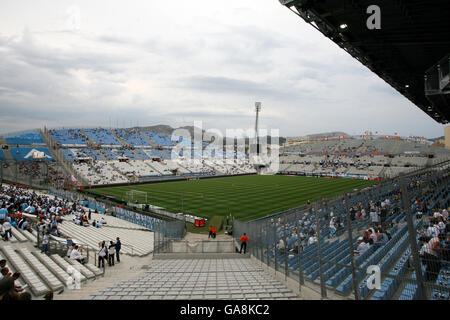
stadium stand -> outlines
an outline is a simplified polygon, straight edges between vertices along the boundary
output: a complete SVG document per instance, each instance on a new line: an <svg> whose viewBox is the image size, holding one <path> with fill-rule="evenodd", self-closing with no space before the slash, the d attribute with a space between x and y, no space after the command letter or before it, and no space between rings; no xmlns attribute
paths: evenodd
<svg viewBox="0 0 450 320"><path fill-rule="evenodd" d="M82 147L87 145L87 140L86 138L79 129L62 129L58 130L50 130L50 134L53 139L59 144L65 146L77 146Z"/></svg>
<svg viewBox="0 0 450 320"><path fill-rule="evenodd" d="M429 145L421 142L406 140L381 138L373 139L344 138L336 144L324 141L305 142L303 145L283 148L280 154L281 173L295 174L350 177L355 176L362 177L378 177L391 178L414 169L441 162L450 159L450 151L442 148L433 148ZM430 154L436 158L429 158Z"/></svg>
<svg viewBox="0 0 450 320"><path fill-rule="evenodd" d="M150 270L137 279L119 282L115 285L97 292L85 298L87 300L101 300L110 299L114 300L133 299L155 299L160 300L165 299L169 300L182 299L188 300L215 299L223 300L236 299L258 299L277 300L298 299L295 294L279 281L273 279L259 267L254 264L250 259L172 259L168 260L152 260L149 265Z"/></svg>
<svg viewBox="0 0 450 320"><path fill-rule="evenodd" d="M102 160L101 156L100 156L96 150L88 148L76 148L78 149L73 148L67 149L63 148L59 150L61 150L67 161L72 162L72 161L89 159L96 160Z"/></svg>
<svg viewBox="0 0 450 320"><path fill-rule="evenodd" d="M148 154L143 151L142 149L136 148L134 150L137 155L143 160L149 160L151 159Z"/></svg>
<svg viewBox="0 0 450 320"><path fill-rule="evenodd" d="M64 161L63 171L69 176L74 175L82 183L93 185L146 181L188 174L205 175L230 175L256 173L247 155L227 147L222 151L210 149L208 142L203 141L201 150L188 149L195 146L191 140L179 138L178 147L183 147L174 152L174 145L167 135L140 129L115 129L91 128L79 129L50 129L51 147L56 143L56 149L39 147L34 149L45 152L46 160ZM391 138L371 136L360 137L344 136L325 138L320 135L314 135L309 138L320 137L321 140L309 140L295 146L280 148L280 174L376 179L381 178L391 178L418 168L429 166L450 159L450 151L424 142L399 137ZM16 162L30 160L29 152L33 149L21 147L11 147L7 154L0 152L0 159L5 162L10 153ZM25 176L30 170L20 164L20 173ZM41 135L35 134L36 141L44 140ZM173 153L180 153L178 157L173 158ZM128 161L119 165L118 160ZM60 152L64 159L57 156Z"/></svg>
<svg viewBox="0 0 450 320"><path fill-rule="evenodd" d="M148 157L153 159L154 158L166 160L169 158L164 153L159 150L155 149L142 149L142 150Z"/></svg>
<svg viewBox="0 0 450 320"><path fill-rule="evenodd" d="M25 133L27 134L23 134L6 138L6 144L13 145L41 145L45 144L45 143L40 133Z"/></svg>
<svg viewBox="0 0 450 320"><path fill-rule="evenodd" d="M128 177L133 177L140 178L143 176L151 176L160 175L160 172L155 170L146 163L142 161L136 160L131 160L129 161L113 161L112 164L119 172Z"/></svg>
<svg viewBox="0 0 450 320"><path fill-rule="evenodd" d="M411 273L409 237L401 202L399 184L394 180L389 184L384 185L371 196L360 194L350 198L350 212L354 212L351 225L357 236L353 238L353 247L358 249L360 243L367 242L369 238L365 238L369 229L375 230L378 240L381 233L389 234L389 240L372 244L367 251L356 256L356 265L360 268L356 273L362 298L375 300L388 299L398 299L402 300L419 298L416 284L408 282L408 275L412 274L409 279L414 280L415 276ZM346 210L344 204L337 204L318 211L317 218L314 209L301 215L288 215L272 218L269 227L262 225L261 235L250 234L262 241L261 245L272 265L277 263L281 269L286 264L290 272L298 272L299 262L297 252L301 250L301 265L304 276L312 281L319 279L318 242L321 242L323 279L327 287L342 295L350 295L353 283L350 260L350 253L347 239L340 237L347 231L346 218ZM429 189L425 194L418 192L411 208L417 233L425 235L432 227L426 227L425 221L430 221L431 225L442 230L448 229L449 224L447 208L450 203L449 188L447 184L438 184L447 176L444 169L442 178L438 176L430 182L428 174L412 176L409 185L410 192L420 190L421 185L427 182L440 187ZM380 290L370 291L365 284L369 276L365 277L365 269L370 265L378 265L387 275ZM372 212L379 214L386 210L381 222L373 220ZM448 263L444 261L437 277L448 271ZM424 276L428 271L426 258L422 258ZM433 290L437 298L444 298L448 296L437 291ZM388 276L389 275L406 277L402 282ZM444 220L439 226L436 216ZM317 229L322 230L318 240ZM445 242L448 244L448 235ZM267 259L262 257L262 262ZM275 227L275 233L271 232Z"/></svg>
<svg viewBox="0 0 450 320"><path fill-rule="evenodd" d="M121 142L113 135L110 129L96 128L98 129L83 129L83 130L89 138L93 140L97 145L102 146L122 146Z"/></svg>
<svg viewBox="0 0 450 320"><path fill-rule="evenodd" d="M302 248L301 269L308 281L318 280L320 272L317 257L318 242L321 243L322 257L326 262L322 264L322 271L328 288L340 295L351 295L353 280L348 242L345 238L347 229L345 222L346 210L343 202L333 202L332 206L318 210L318 220L313 212L306 212L297 219L271 218L276 228L276 234L267 233L262 243L279 243L273 249L265 251L269 259L282 265L286 261L291 272L299 271L299 260L295 254L298 234ZM356 257L356 264L362 269L371 264L378 264L383 272L394 276L399 274L414 281L414 274L407 263L410 251L405 216L401 209L398 181L394 180L375 189L373 195L368 197L366 193L357 194L350 199L351 210L355 213L351 224L354 231L353 246L359 251L359 237L371 228L389 234L389 240L373 245ZM124 241L123 254L139 257L148 255L153 249L153 233L137 225L108 215L92 213L93 220L105 219L107 223L97 228L91 225L81 226L74 223L74 212L77 216L89 210L83 203L75 203L63 199L5 185L2 189L1 201L17 201L24 215L44 215L44 221L51 222L55 213L62 216L62 223L57 223L51 230L95 251L99 242L119 236ZM23 277L34 295L41 296L49 289L62 290L61 279L69 266L77 265L78 262L54 254L46 256L29 247L13 247L19 244L38 243L38 236L35 230L27 231L19 228L13 230L9 246L3 246L0 253L10 261L14 268L28 275ZM138 295L151 299L161 296L173 284L170 279L177 279L177 283L185 284L186 290L181 290L175 297L210 299L249 298L275 298L288 299L296 297L289 291L278 291L274 287L254 291L262 283L257 283L241 296L233 293L237 289L234 284L220 287L214 292L207 290L208 284L193 290L179 270L192 269L191 260L181 260L163 263L168 271L157 290L151 290L145 284L145 290L152 293ZM431 188L426 193L419 192L412 208L416 229L419 234L429 232L428 217L443 216L448 225L448 213L445 209L450 203L448 185L437 184L437 188ZM381 289L369 291L365 284L369 277L359 270L356 274L362 298L375 300L386 299L417 299L419 290L413 282L397 281L388 277L383 278ZM122 282L123 286L116 285L113 297L131 298L129 291L125 289L134 286L137 282L150 284L161 260L150 264L152 271L137 280ZM434 176L414 175L409 184L413 197L423 182L434 183ZM97 267L89 264L79 267L84 279L94 279L102 273ZM378 228L372 217L372 212L381 212L384 208L387 212L382 221L386 228ZM443 264L434 282L439 289L448 271L448 266ZM430 299L446 299L446 291L435 289L428 293ZM87 297L87 299L99 299L109 296L106 289ZM315 235L318 221L319 229L330 231ZM424 275L431 271L423 264ZM262 272L258 279L268 281ZM212 273L218 280L220 273ZM214 261L204 262L213 266ZM14 195L6 199L5 194ZM175 263L172 270L169 263ZM232 269L225 273L230 276ZM192 291L187 294L188 287ZM254 275L256 270L250 270ZM283 286L277 288L286 290Z"/></svg>
<svg viewBox="0 0 450 320"><path fill-rule="evenodd" d="M170 147L174 146L174 144L169 137L163 134L149 131L141 131L141 134L151 140L155 145L163 147Z"/></svg>
<svg viewBox="0 0 450 320"><path fill-rule="evenodd" d="M141 132L136 129L114 129L115 133L123 140L129 145L134 146L148 146L152 145L139 133Z"/></svg>
<svg viewBox="0 0 450 320"><path fill-rule="evenodd" d="M96 161L98 162L86 163L88 162L73 163L73 166L76 171L87 180L89 184L97 185L98 184L102 184L121 183L129 181L127 177L123 175L114 168L110 162L102 161Z"/></svg>
<svg viewBox="0 0 450 320"><path fill-rule="evenodd" d="M81 281L96 280L98 276L103 276L104 272L88 261L82 264L65 256L68 249L65 239L70 239L74 246L75 242L86 249L91 248L94 255L97 251L99 242L107 240L115 240L119 236L122 242L122 254L141 257L153 252L153 233L143 227L115 217L92 212L93 220L102 218L107 222L97 229L92 226L80 226L73 223L72 219L73 213L80 214L89 209L80 205L81 203L64 200L60 198L33 190L3 184L0 191L0 208L8 208L9 213L1 217L0 223L6 220L12 225L12 234L0 248L0 258L6 259L11 272L18 271L22 274L15 284L22 285L27 284L32 295L38 299L50 290L54 292L62 292L68 286L69 268L73 267L81 272ZM62 252L46 254L35 249L37 247L44 251L42 245L43 233L50 232L50 242L61 246ZM39 229L39 233L35 230Z"/></svg>

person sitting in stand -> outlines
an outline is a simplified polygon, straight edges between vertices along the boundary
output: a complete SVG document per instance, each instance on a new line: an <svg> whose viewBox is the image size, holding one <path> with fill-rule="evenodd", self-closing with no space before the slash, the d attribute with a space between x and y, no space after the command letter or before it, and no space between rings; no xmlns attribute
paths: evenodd
<svg viewBox="0 0 450 320"><path fill-rule="evenodd" d="M419 256L422 260L422 263L426 266L425 279L428 281L435 281L437 278L442 265L440 260L442 252L443 247L441 243L446 240L444 234L439 234L439 235L432 237L423 248L423 250Z"/></svg>
<svg viewBox="0 0 450 320"><path fill-rule="evenodd" d="M7 221L4 221L2 225L3 226L4 240L7 241L8 241L8 234L10 239L12 237L12 233L11 228L12 228L11 224Z"/></svg>
<svg viewBox="0 0 450 320"><path fill-rule="evenodd" d="M376 243L376 244L381 245L382 245L386 244L389 240L389 236L384 227L383 227L379 230L378 237Z"/></svg>
<svg viewBox="0 0 450 320"><path fill-rule="evenodd" d="M60 231L59 231L57 227L55 227L55 229L54 227L50 233L52 235L57 237L61 237L62 235Z"/></svg>
<svg viewBox="0 0 450 320"><path fill-rule="evenodd" d="M368 229L369 236L368 237L370 242L368 243L373 244L376 242L377 242L378 236L377 232L377 228L376 227L372 229Z"/></svg>
<svg viewBox="0 0 450 320"><path fill-rule="evenodd" d="M87 262L85 257L84 259L81 253L82 249L77 246L79 245L75 245L73 250L72 251L70 255L70 259L75 260L82 264L84 264Z"/></svg>
<svg viewBox="0 0 450 320"><path fill-rule="evenodd" d="M0 276L0 280L4 278L6 276L11 276L11 273L8 267L3 267L2 269L1 267Z"/></svg>
<svg viewBox="0 0 450 320"><path fill-rule="evenodd" d="M357 240L356 246L356 250L354 251L355 255L360 255L367 251L370 247L370 244L367 242L365 242L363 237L359 237Z"/></svg>
<svg viewBox="0 0 450 320"><path fill-rule="evenodd" d="M0 297L2 297L2 300L5 300L5 295L9 293L12 293L18 296L18 294L16 293L23 292L24 289L22 287L15 284L15 281L19 278L21 274L17 272L11 275L4 275L4 276L0 281Z"/></svg>

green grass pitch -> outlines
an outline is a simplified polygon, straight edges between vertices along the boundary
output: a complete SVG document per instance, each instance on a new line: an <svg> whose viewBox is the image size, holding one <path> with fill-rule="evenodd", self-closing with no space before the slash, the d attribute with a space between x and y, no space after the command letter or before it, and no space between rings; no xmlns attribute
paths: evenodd
<svg viewBox="0 0 450 320"><path fill-rule="evenodd" d="M127 186L98 188L89 190L98 194L106 194L121 200L126 200L125 193L130 190L137 190L147 192L147 199L149 204L162 207L171 212L182 212L203 217L209 219L214 216L225 216L231 213L236 220L247 221L259 218L303 205L309 200L312 202L319 199L328 198L347 192L373 185L374 181L354 179L337 179L294 176L268 175L250 175L248 176L240 176L205 179L189 181L178 181Z"/></svg>

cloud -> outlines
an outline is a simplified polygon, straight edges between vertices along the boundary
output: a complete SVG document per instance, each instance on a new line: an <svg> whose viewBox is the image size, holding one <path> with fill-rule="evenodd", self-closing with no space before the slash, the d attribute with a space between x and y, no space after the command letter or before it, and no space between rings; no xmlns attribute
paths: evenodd
<svg viewBox="0 0 450 320"><path fill-rule="evenodd" d="M205 91L211 91L220 93L235 94L255 95L268 94L277 94L277 92L271 88L264 84L252 81L243 80L224 77L204 76L192 76L184 80L184 84L187 88Z"/></svg>
<svg viewBox="0 0 450 320"><path fill-rule="evenodd" d="M254 101L262 101L261 127L279 128L282 135L301 135L323 131L338 130L359 133L370 127L408 134L435 136L442 135L442 128L383 81L332 42L276 1L270 0L247 1L229 0L225 6L205 0L190 2L175 0L168 3L130 0L127 5L115 0L109 1L107 7L98 3L77 2L77 28L68 28L67 5L61 2L43 3L34 14L23 13L29 3L18 0L8 4L0 14L2 28L0 38L0 131L5 132L44 126L118 126L165 124L173 126L192 125L193 120L203 120L206 127L223 129L252 127L254 120Z"/></svg>

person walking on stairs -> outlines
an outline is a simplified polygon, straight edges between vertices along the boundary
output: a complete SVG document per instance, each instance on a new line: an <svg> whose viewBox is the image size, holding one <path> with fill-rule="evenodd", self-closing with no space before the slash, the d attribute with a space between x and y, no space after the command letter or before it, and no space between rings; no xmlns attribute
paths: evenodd
<svg viewBox="0 0 450 320"><path fill-rule="evenodd" d="M248 240L249 240L247 236L246 237L246 233L243 233L243 234L240 239L241 243L240 254L242 254L242 250L244 250L244 254L246 253L246 249Z"/></svg>

